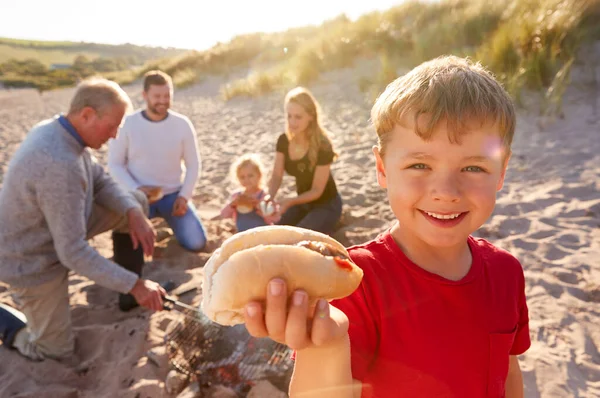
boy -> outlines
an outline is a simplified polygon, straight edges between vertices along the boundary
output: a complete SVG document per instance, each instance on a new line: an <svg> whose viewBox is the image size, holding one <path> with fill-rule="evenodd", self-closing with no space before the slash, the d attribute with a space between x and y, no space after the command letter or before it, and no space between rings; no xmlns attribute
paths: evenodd
<svg viewBox="0 0 600 398"><path fill-rule="evenodd" d="M296 365L290 388L290 396L333 397L523 397L523 384L517 356L527 350L530 344L522 266L513 256L483 240L470 237L492 214L496 193L503 186L515 124L514 107L508 95L487 71L480 66L455 57L443 57L424 63L389 85L372 108L372 119L378 135L378 145L373 148L379 185L385 189L397 222L373 241L348 249L352 259L365 271L361 286L349 297L332 302L332 306L321 300L314 311L308 308L306 292L294 291L288 307L285 283L274 279L269 285L265 310L260 303L249 303L246 309L246 325L252 335L270 337L296 349Z"/></svg>

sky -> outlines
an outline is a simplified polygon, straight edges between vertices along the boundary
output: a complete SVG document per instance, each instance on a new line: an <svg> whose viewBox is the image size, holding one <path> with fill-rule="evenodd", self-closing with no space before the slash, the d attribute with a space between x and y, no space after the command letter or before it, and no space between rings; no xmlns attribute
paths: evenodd
<svg viewBox="0 0 600 398"><path fill-rule="evenodd" d="M254 32L272 32L285 30L291 27L316 24L344 13L351 19L374 10L384 10L398 4L401 0L237 0L102 0L98 1L74 0L0 0L0 37L46 40L80 41L113 44L127 43L202 50L210 47L219 41L225 42L238 34Z"/></svg>

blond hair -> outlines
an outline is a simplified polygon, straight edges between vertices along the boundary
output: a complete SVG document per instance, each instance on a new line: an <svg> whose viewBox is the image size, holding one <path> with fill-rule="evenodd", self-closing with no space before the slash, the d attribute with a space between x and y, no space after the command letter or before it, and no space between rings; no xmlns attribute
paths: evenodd
<svg viewBox="0 0 600 398"><path fill-rule="evenodd" d="M262 188L264 179L265 172L265 168L258 154L246 154L237 158L232 164L230 168L230 179L237 184L239 184L239 173L242 168L250 166L255 168L259 175L259 181L258 186Z"/></svg>
<svg viewBox="0 0 600 398"><path fill-rule="evenodd" d="M321 126L320 121L321 110L319 104L309 90L303 87L296 87L287 93L284 104L294 103L302 107L312 118L306 130L309 146L308 151L309 167L312 171L316 166L319 149L324 148L329 149L334 152L334 161L338 155L333 149L333 146L326 130ZM286 123L286 136L291 140L292 136Z"/></svg>
<svg viewBox="0 0 600 398"><path fill-rule="evenodd" d="M144 76L143 83L144 91L147 92L151 85L159 85L157 86L168 85L172 89L173 87L172 78L166 73L159 70L152 70L145 73Z"/></svg>
<svg viewBox="0 0 600 398"><path fill-rule="evenodd" d="M389 141L391 132L396 124L401 124L405 117L412 115L416 134L424 140L430 139L435 128L442 122L447 123L450 142L460 143L460 137L468 131L473 122L484 124L489 123L498 126L505 151L509 155L515 129L516 119L513 102L508 94L489 72L478 63L474 63L469 60L452 56L444 56L421 64L405 75L390 83L376 101L371 112L371 118L378 136L378 144L381 155L385 154L386 145ZM425 116L427 121L423 127L419 122L420 116Z"/></svg>
<svg viewBox="0 0 600 398"><path fill-rule="evenodd" d="M132 104L129 97L117 83L103 78L91 78L82 81L77 87L74 95L71 101L68 113L73 114L78 113L87 107L94 109L100 116L109 108L118 105L122 105L128 113L132 108Z"/></svg>

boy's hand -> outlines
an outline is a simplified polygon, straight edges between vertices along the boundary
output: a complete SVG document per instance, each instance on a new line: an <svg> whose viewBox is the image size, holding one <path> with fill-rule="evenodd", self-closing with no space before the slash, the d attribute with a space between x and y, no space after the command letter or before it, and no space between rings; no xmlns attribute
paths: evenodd
<svg viewBox="0 0 600 398"><path fill-rule="evenodd" d="M245 321L246 327L250 334L256 337L268 337L275 341L286 345L295 350L300 350L313 347L321 347L340 342L347 337L348 327L348 319L346 315L335 307L330 306L326 300L320 298L315 308L309 308L307 293L299 289L288 299L287 289L284 281L280 279L274 279L268 284L266 303L252 302L246 305L245 312Z"/></svg>

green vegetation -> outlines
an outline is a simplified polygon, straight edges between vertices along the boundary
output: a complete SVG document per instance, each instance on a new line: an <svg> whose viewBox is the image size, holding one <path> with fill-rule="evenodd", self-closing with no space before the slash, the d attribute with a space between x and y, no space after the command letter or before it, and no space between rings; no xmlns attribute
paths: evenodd
<svg viewBox="0 0 600 398"><path fill-rule="evenodd" d="M342 15L317 26L309 26L271 34L250 34L237 36L228 43L220 43L206 51L181 53L176 56L157 54L160 59L147 62L138 68L94 65L89 68L121 83L131 82L150 69L160 69L170 74L178 86L192 84L208 74L228 74L245 70L249 71L243 79L231 81L222 87L223 98L228 99L237 96L255 96L317 81L322 73L339 68L350 67L359 59L377 60L381 68L367 76L357 76L357 82L363 90L373 97L397 76L399 70L409 68L423 61L445 54L468 56L490 68L517 99L524 88L546 91L547 107L559 108L560 99L569 81L569 73L583 42L600 38L600 0L442 0L438 1L410 0L386 11L366 14L354 21ZM36 43L29 46L50 51L65 45L61 43ZM44 77L67 73L60 71L46 71ZM39 63L28 68L39 71ZM0 46L8 44L0 39Z"/></svg>
<svg viewBox="0 0 600 398"><path fill-rule="evenodd" d="M46 90L58 87L74 85L79 79L93 75L114 73L118 71L129 71L138 67L149 60L161 57L173 57L185 52L185 50L169 48L157 48L141 46L136 46L131 44L113 45L90 43L36 41L15 39L0 38L0 82L9 87L35 87L41 90ZM130 74L130 80L135 78L135 74ZM59 63L63 68L55 68Z"/></svg>
<svg viewBox="0 0 600 398"><path fill-rule="evenodd" d="M278 57L272 57L273 66L255 71L247 77L227 84L222 90L225 99L240 95L254 96L276 89L285 89L298 84L306 84L318 78L321 73L332 69L351 65L354 59L378 57L382 69L368 78L362 77L359 82L362 89L373 95L379 92L394 79L399 68L407 68L440 55L451 54L470 57L482 63L495 73L517 100L523 88L546 91L547 106L557 107L568 81L571 66L582 43L586 40L600 38L600 30L597 23L600 18L600 0L443 0L438 2L409 1L386 11L367 14L355 21L351 21L342 16L326 23L306 35L290 32L269 38L272 47L282 49L290 42L294 43L285 54L280 50Z"/></svg>
<svg viewBox="0 0 600 398"><path fill-rule="evenodd" d="M28 59L35 59L48 66L54 63L72 63L78 56L83 55L90 59L101 58L127 58L141 64L148 60L164 57L172 57L182 54L186 50L171 48L164 48L141 46L131 44L115 45L80 42L66 42L40 41L4 38L0 38L0 64L11 59L21 61Z"/></svg>

